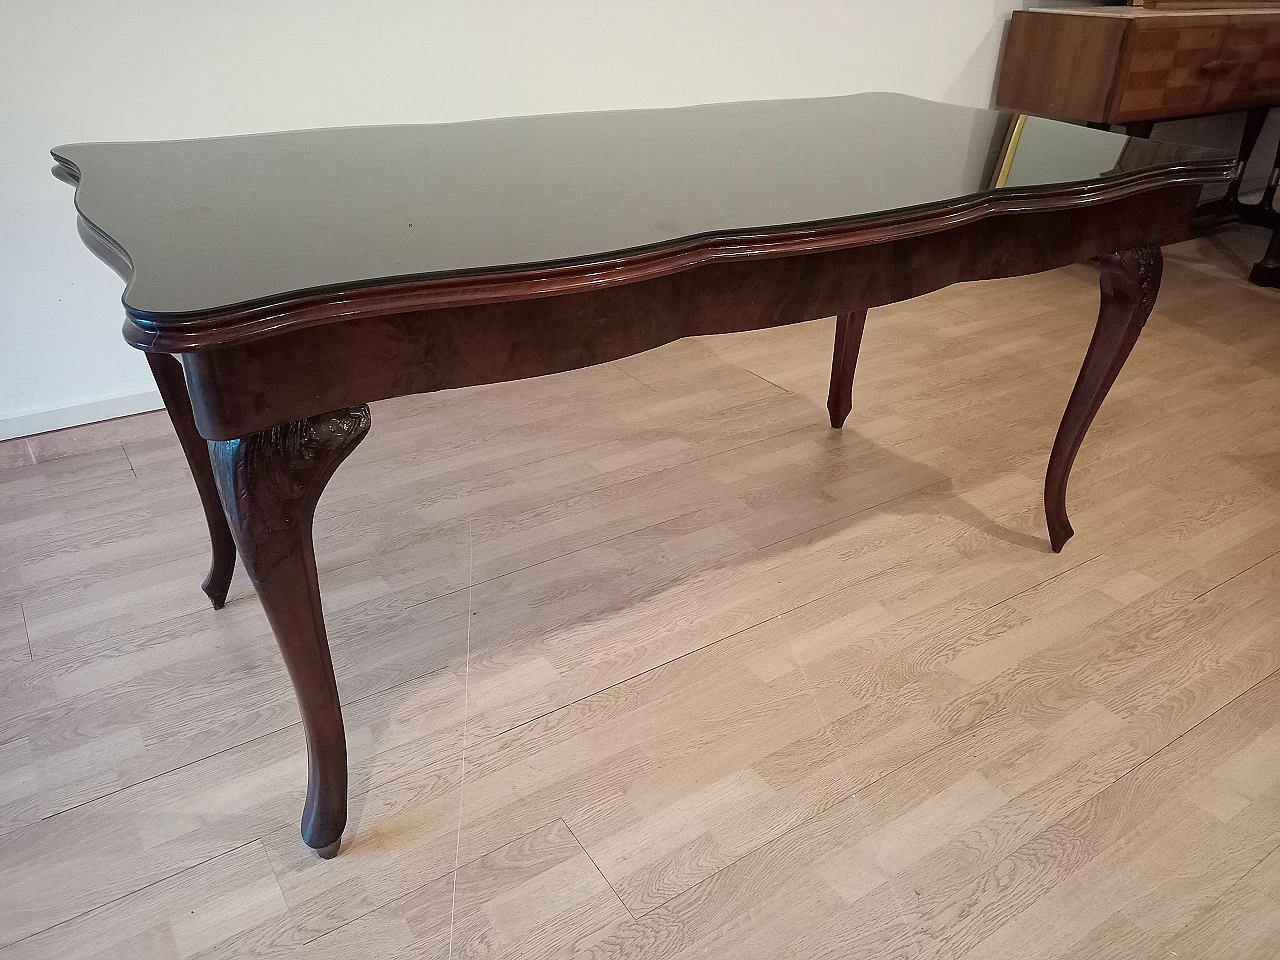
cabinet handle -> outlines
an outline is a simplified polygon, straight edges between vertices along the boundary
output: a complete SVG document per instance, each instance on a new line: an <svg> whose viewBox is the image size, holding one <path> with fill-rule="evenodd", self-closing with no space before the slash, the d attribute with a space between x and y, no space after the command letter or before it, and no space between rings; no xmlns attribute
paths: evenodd
<svg viewBox="0 0 1280 960"><path fill-rule="evenodd" d="M1207 62L1202 65L1201 70L1207 73L1222 73L1227 72L1235 68L1240 63L1239 59L1233 58L1231 59L1217 59Z"/></svg>

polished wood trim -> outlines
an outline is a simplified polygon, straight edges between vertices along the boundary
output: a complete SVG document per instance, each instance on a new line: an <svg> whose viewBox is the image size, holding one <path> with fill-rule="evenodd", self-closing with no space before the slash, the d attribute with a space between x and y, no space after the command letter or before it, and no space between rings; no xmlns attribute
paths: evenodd
<svg viewBox="0 0 1280 960"><path fill-rule="evenodd" d="M286 325L271 337L255 337L181 355L200 431L208 439L230 439L334 409L389 397L540 376L626 357L684 337L746 331L846 313L910 299L958 282L1033 273L1124 249L1185 239L1201 188L1188 183L1057 211L1030 211L969 221L948 229L892 241L800 255L733 259L637 282L608 284L570 295L342 318L344 322Z"/></svg>
<svg viewBox="0 0 1280 960"><path fill-rule="evenodd" d="M124 335L133 346L173 353L190 353L277 335L284 332L366 317L388 316L422 310L479 305L580 293L664 277L701 267L750 259L818 254L919 237L1003 215L1063 211L1107 203L1174 186L1228 182L1234 165L1226 159L1172 164L1110 179L1038 189L1005 189L955 201L876 216L691 238L656 247L604 255L585 262L474 274L393 280L368 285L290 295L269 303L235 307L204 314L149 316L128 312ZM128 263L128 253L90 223L96 234Z"/></svg>

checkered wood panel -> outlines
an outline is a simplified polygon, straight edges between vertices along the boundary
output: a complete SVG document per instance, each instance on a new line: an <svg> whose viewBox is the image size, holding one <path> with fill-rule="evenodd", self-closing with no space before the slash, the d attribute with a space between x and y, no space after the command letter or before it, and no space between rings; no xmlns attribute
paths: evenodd
<svg viewBox="0 0 1280 960"><path fill-rule="evenodd" d="M1220 59L1225 63L1236 62L1213 83L1207 106L1208 110L1224 110L1241 109L1267 100L1280 104L1280 16L1272 18L1233 21L1228 29Z"/></svg>
<svg viewBox="0 0 1280 960"><path fill-rule="evenodd" d="M1204 65L1218 58L1227 32L1225 24L1209 24L1149 25L1136 23L1131 26L1132 35L1128 55L1110 119L1114 122L1161 118L1172 115L1199 113L1208 98L1217 75L1204 71Z"/></svg>

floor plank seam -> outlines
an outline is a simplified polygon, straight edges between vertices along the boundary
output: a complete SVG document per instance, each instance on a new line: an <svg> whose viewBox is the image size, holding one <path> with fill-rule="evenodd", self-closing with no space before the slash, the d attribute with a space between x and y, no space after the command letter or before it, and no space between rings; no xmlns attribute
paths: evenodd
<svg viewBox="0 0 1280 960"><path fill-rule="evenodd" d="M1203 916L1209 914L1238 887L1247 882L1249 877L1280 850L1280 840L1277 846L1261 858L1224 890L1215 899L1204 904L1198 909L1193 912L1186 922L1182 925L1164 941L1166 945L1174 943L1195 923ZM1170 956L1178 955L1170 950Z"/></svg>
<svg viewBox="0 0 1280 960"><path fill-rule="evenodd" d="M603 873L589 850L576 835L567 819L561 817L559 822L563 823L566 829L594 866L603 881L609 888L618 902L626 912L628 917L634 922L637 918L628 905L622 899L614 886Z"/></svg>
<svg viewBox="0 0 1280 960"><path fill-rule="evenodd" d="M242 748L268 737L276 735L295 727L301 727L302 723L300 719L284 726L263 732L246 740L225 746L209 754L188 760L180 764L125 785L117 787L103 794L82 800L70 806L43 817L38 822L49 821L85 806L105 800L115 795L184 769L190 766L216 758L228 752ZM405 679L386 687L371 691L353 699L341 701L345 708L386 694L405 686L416 683L449 670L449 666L445 665Z"/></svg>
<svg viewBox="0 0 1280 960"><path fill-rule="evenodd" d="M688 650L672 658L653 665L627 677L615 681L594 691L554 707L540 714L531 717L477 741L475 747L484 746L497 739L536 722L552 714L569 708L616 687L646 676L731 639L802 607L813 601L806 601L783 612L749 624L724 636Z"/></svg>
<svg viewBox="0 0 1280 960"><path fill-rule="evenodd" d="M728 364L749 374L779 391L783 394L796 397L801 399L805 399L802 395L798 394L794 391L775 383L757 372L747 367L737 363Z"/></svg>
<svg viewBox="0 0 1280 960"><path fill-rule="evenodd" d="M613 361L610 366L647 390L656 396L661 396L660 391L631 374L620 365L618 361Z"/></svg>
<svg viewBox="0 0 1280 960"><path fill-rule="evenodd" d="M410 899L417 895L423 890L446 877L454 877L457 872L475 865L491 854L494 850L485 850L467 861L459 863L456 868L446 868L444 872L426 880L418 886L408 890L389 900L342 920L338 925L321 933L305 938L299 942L303 945L312 944L330 937L339 931L385 910L389 907ZM557 822L563 822L562 818L553 817L522 833L506 842L512 843L526 838Z"/></svg>
<svg viewBox="0 0 1280 960"><path fill-rule="evenodd" d="M570 501L632 485L655 481L671 472L690 468L696 465L704 465L723 457L743 451L752 446L777 440L799 432L813 429L814 424L804 424L781 432L764 436L757 436L731 447L719 449L709 454L659 468L651 472L644 473L576 491L570 495L561 498L540 503L531 509L551 511ZM757 400L738 406L745 407L762 402ZM526 569L547 561L543 560L519 569ZM566 556L588 547L585 546L569 552ZM649 525L655 526L668 520ZM687 511L683 516L695 511ZM605 540L598 543L610 542Z"/></svg>
<svg viewBox="0 0 1280 960"><path fill-rule="evenodd" d="M553 507L588 494L601 492L619 486L659 477L665 473L709 461L744 449L753 445L781 438L795 432L812 428L813 424L805 424L775 434L757 435L734 446L717 449L713 452L635 476L582 489L567 497L539 505L538 509ZM598 439L567 451L560 451L518 463L503 463L496 473L501 474L555 460L599 446L604 441ZM731 403L718 409L717 413L733 412L765 403L776 403L782 395L752 399L737 403ZM361 507L342 512L324 515L323 521L345 518L359 512ZM783 395L803 400L799 395L783 390ZM615 435L608 439L616 441L625 440L622 436ZM490 477L493 473L482 473L480 477Z"/></svg>
<svg viewBox="0 0 1280 960"><path fill-rule="evenodd" d="M19 600L18 606L22 621L28 652L28 661L33 663L35 659L31 643L30 635L25 608L25 602Z"/></svg>
<svg viewBox="0 0 1280 960"><path fill-rule="evenodd" d="M462 833L466 775L466 739L469 714L469 677L471 654L471 620L474 615L472 604L472 581L474 554L474 547L472 521L468 519L469 556L468 587L468 600L466 630L466 664L464 670L463 713L460 752L460 779L455 841L455 855L452 882L451 910L449 924L448 957L452 958L453 937L456 914L457 887Z"/></svg>
<svg viewBox="0 0 1280 960"><path fill-rule="evenodd" d="M714 872L660 904L653 907L640 916L641 918L664 906L677 896L687 897L700 887L717 877L743 860L778 843L809 824L824 811L793 824L775 836L771 837L749 850L727 862ZM968 730L949 739L888 772L872 781L868 782L867 786L871 786L905 766L940 749L954 740L970 734L974 730L991 721L991 716L980 721ZM857 790L848 795L856 800ZM895 900L900 902L896 889L894 891ZM827 810L838 804L832 804Z"/></svg>
<svg viewBox="0 0 1280 960"><path fill-rule="evenodd" d="M244 849L256 843L262 843L261 838L255 837L207 858L201 861L178 870L173 873L146 883L137 888L58 921L46 927L23 936L16 940L0 944L0 951L7 951L19 944L40 936L67 924L72 923L95 912L111 906L161 884L203 867L216 860Z"/></svg>
<svg viewBox="0 0 1280 960"><path fill-rule="evenodd" d="M679 662L695 654L704 652L715 646L772 621L785 617L810 605L829 598L839 591L833 591L804 601L777 613L746 625L731 633L684 652L677 656L647 668L592 692L526 719L478 740L474 746L482 746L523 727L543 719L551 714L571 707L620 685L627 683ZM993 602L981 611L977 611L971 616L976 616L1012 599L1075 570L1103 554L1098 554L1055 574L1008 597ZM855 587L865 581L859 580L840 589Z"/></svg>
<svg viewBox="0 0 1280 960"><path fill-rule="evenodd" d="M135 481L136 482L140 482L128 451L127 448L122 441L119 445L129 467Z"/></svg>
<svg viewBox="0 0 1280 960"><path fill-rule="evenodd" d="M1207 589L1187 602L1188 604L1196 602L1215 590L1227 584L1248 572L1280 555L1280 551L1273 551L1272 553L1259 560L1234 574L1217 584Z"/></svg>

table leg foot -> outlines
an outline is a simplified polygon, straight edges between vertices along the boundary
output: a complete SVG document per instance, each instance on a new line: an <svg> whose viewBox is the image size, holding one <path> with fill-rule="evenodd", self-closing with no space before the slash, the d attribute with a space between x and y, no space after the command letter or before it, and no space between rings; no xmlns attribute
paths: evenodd
<svg viewBox="0 0 1280 960"><path fill-rule="evenodd" d="M857 311L838 315L830 387L827 405L832 428L841 429L852 407L851 390L867 312L865 308Z"/></svg>
<svg viewBox="0 0 1280 960"><path fill-rule="evenodd" d="M225 512L242 560L260 598L293 684L303 721L308 755L308 786L301 824L302 839L323 857L336 854L346 822L347 772L345 737L339 699L325 630L312 541L312 524L316 503L333 472L366 435L370 425L369 407L360 405L284 424L241 439L208 442L211 463Z"/></svg>
<svg viewBox="0 0 1280 960"><path fill-rule="evenodd" d="M313 848L316 855L322 859L330 859L336 856L339 851L341 844L341 837L326 846L318 848Z"/></svg>
<svg viewBox="0 0 1280 960"><path fill-rule="evenodd" d="M1059 553L1073 532L1066 510L1066 489L1072 465L1087 431L1131 351L1153 307L1160 283L1163 261L1159 247L1140 247L1097 258L1101 267L1101 303L1097 325L1055 439L1047 471L1044 495L1047 523L1053 550Z"/></svg>
<svg viewBox="0 0 1280 960"><path fill-rule="evenodd" d="M148 352L146 356L172 424L182 447L198 491L208 527L212 549L211 567L201 587L216 610L224 606L234 571L236 551L234 541L219 499L206 442L200 435L196 426L181 364L173 355Z"/></svg>

